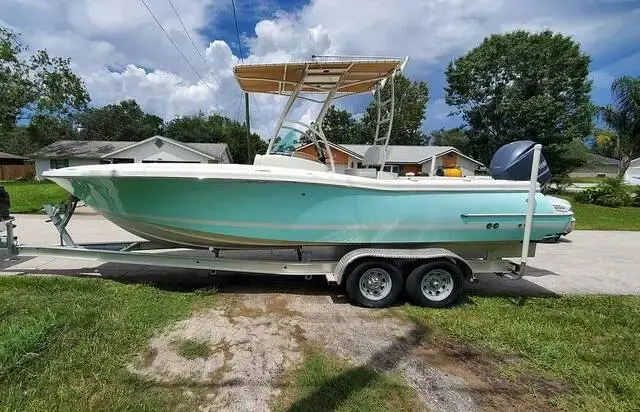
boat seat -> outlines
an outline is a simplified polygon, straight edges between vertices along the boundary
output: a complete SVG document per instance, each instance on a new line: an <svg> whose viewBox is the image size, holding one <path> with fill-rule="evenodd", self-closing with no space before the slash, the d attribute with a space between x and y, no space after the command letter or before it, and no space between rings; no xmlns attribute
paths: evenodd
<svg viewBox="0 0 640 412"><path fill-rule="evenodd" d="M377 178L377 170L373 168L348 168L344 170L344 174L353 176L366 177L373 178Z"/></svg>
<svg viewBox="0 0 640 412"><path fill-rule="evenodd" d="M374 168L349 168L344 170L344 174L354 176L385 180L393 180L398 178L398 175L396 173L384 171L379 171Z"/></svg>
<svg viewBox="0 0 640 412"><path fill-rule="evenodd" d="M257 154L254 158L254 166L270 166L286 168L310 170L313 171L321 171L325 172L331 170L328 166L318 161L298 157L294 157L283 155L261 155Z"/></svg>
<svg viewBox="0 0 640 412"><path fill-rule="evenodd" d="M384 163L388 153L385 146L377 145L373 145L366 150L363 159L362 164L365 166L380 166Z"/></svg>

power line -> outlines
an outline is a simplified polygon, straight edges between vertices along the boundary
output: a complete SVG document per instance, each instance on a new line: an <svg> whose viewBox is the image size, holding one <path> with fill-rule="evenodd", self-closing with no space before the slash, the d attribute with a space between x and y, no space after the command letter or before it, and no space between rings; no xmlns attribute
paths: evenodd
<svg viewBox="0 0 640 412"><path fill-rule="evenodd" d="M240 41L240 37L239 32L238 23L235 5L235 1L231 0L234 18L236 35L240 56L242 63L244 63L244 61L241 42Z"/></svg>
<svg viewBox="0 0 640 412"><path fill-rule="evenodd" d="M195 42L191 36L186 28L184 23L179 14L172 1L168 0L169 3L174 13L178 19L185 33L189 39L194 48L200 57L203 63L210 73L218 85L220 85L220 83L217 79L212 70L201 53Z"/></svg>
<svg viewBox="0 0 640 412"><path fill-rule="evenodd" d="M249 98L249 94L245 91L245 106L246 114L245 114L247 134L247 159L250 163L252 157L250 139L251 141L250 121ZM242 46L240 38L238 23L237 15L235 5L235 1L231 0L233 12L235 27L236 35L240 57L242 63L244 63L244 56L242 50Z"/></svg>
<svg viewBox="0 0 640 412"><path fill-rule="evenodd" d="M187 64L197 76L205 87L211 91L211 93L215 95L214 90L205 82L203 78L183 53L178 46L170 36L157 18L153 13L145 1L146 0L140 0L162 31L179 53Z"/></svg>

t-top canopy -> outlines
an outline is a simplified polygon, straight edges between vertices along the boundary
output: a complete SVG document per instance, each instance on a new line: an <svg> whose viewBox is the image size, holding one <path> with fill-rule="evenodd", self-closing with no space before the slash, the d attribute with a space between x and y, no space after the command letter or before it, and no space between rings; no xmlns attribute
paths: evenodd
<svg viewBox="0 0 640 412"><path fill-rule="evenodd" d="M268 93L289 95L294 92L298 85L302 82L300 93L327 93L333 90L337 93L357 94L372 91L378 82L392 75L395 70L401 68L404 59L392 58L366 60L362 59L344 60L311 61L298 63L291 63L239 65L234 67L234 73L243 91L253 93Z"/></svg>

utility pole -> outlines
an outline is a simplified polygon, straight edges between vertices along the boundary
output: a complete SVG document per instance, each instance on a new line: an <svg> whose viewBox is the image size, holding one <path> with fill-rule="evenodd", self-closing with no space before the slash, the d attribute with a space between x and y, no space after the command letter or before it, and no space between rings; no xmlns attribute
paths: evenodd
<svg viewBox="0 0 640 412"><path fill-rule="evenodd" d="M250 142L250 124L249 101L249 94L245 91L245 114L246 130L247 136L246 134L247 150L247 164L252 164L252 160L251 155L252 157Z"/></svg>

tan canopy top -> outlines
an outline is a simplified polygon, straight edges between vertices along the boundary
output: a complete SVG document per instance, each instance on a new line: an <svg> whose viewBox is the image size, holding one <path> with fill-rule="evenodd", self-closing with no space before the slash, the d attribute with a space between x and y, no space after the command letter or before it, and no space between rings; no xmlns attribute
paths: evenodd
<svg viewBox="0 0 640 412"><path fill-rule="evenodd" d="M377 82L391 75L403 63L403 59L347 60L312 61L299 63L292 63L240 65L234 67L234 73L242 90L246 92L256 93L291 94L302 81L301 93L327 93L335 89L337 93L346 93L351 94L368 92L374 89Z"/></svg>

